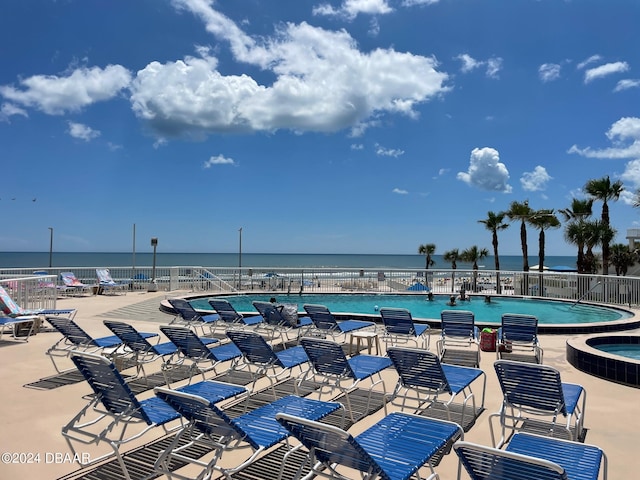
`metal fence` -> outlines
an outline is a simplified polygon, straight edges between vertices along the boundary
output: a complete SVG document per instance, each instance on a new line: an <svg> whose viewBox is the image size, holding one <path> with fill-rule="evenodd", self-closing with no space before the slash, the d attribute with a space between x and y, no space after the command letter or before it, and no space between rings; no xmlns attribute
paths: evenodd
<svg viewBox="0 0 640 480"><path fill-rule="evenodd" d="M372 292L377 293L427 293L457 295L462 291L474 295L511 295L539 297L632 306L640 305L640 277L624 277L555 272L528 272L448 269L424 270L321 268L242 268L187 266L165 267L112 267L109 272L115 281L128 284L130 290L148 290L206 292L236 292L243 291L302 293ZM96 268L53 268L37 271L30 269L0 269L0 281L23 308L54 308L56 296L72 293L61 289L61 272L72 271L80 281L93 287L93 293L99 293Z"/></svg>

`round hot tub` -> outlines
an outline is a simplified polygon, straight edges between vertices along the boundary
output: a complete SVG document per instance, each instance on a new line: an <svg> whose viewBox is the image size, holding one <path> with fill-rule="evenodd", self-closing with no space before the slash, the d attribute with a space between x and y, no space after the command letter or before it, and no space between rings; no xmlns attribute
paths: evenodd
<svg viewBox="0 0 640 480"><path fill-rule="evenodd" d="M576 338L567 340L566 353L568 362L576 368L582 371L610 381L640 388L640 335L620 334L616 335L610 334L601 334L583 338Z"/></svg>

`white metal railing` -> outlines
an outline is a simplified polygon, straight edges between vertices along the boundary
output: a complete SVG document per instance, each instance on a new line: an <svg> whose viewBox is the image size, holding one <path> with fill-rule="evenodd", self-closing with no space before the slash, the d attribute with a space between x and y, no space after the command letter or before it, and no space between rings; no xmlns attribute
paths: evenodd
<svg viewBox="0 0 640 480"><path fill-rule="evenodd" d="M427 285L434 294L458 294L462 288L471 294L532 296L571 300L578 302L596 302L631 306L640 305L640 277L624 277L555 272L530 272L448 269L364 269L342 268L245 268L186 266L155 267L155 280L159 290L169 291L184 290L197 292L272 291L331 293L335 292L424 293L423 285ZM34 269L0 269L0 281L17 295L16 301L25 308L54 308L56 291L52 284L62 285L59 272L72 271L84 283L98 286L94 267L46 268L47 275L33 275ZM129 283L131 289L147 289L153 278L153 268L146 267L111 267L111 275L116 281ZM50 287L42 286L48 282Z"/></svg>

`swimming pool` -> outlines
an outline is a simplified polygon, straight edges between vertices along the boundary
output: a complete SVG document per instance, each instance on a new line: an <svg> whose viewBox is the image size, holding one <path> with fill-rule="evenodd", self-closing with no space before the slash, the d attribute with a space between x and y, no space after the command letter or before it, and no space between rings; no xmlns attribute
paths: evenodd
<svg viewBox="0 0 640 480"><path fill-rule="evenodd" d="M640 388L640 336L636 335L616 334L600 334L587 337L574 337L566 341L566 358L570 364L582 371L604 379L634 387Z"/></svg>
<svg viewBox="0 0 640 480"><path fill-rule="evenodd" d="M539 319L540 329L546 325L555 327L564 325L575 327L571 331L579 332L579 325L585 325L615 322L633 317L632 313L624 310L582 303L575 305L569 302L513 297L505 297L491 296L491 303L485 303L483 297L474 297L472 301L457 302L457 306L453 307L446 305L450 297L437 295L429 302L424 295L316 294L288 295L276 295L276 300L281 303L296 303L302 313L304 303L314 303L326 305L333 313L350 313L377 316L381 307L405 308L411 311L413 317L417 319L440 319L440 312L445 309L470 310L474 312L477 324L499 324L503 313L516 313L534 315ZM256 313L251 301L269 301L274 295L236 295L224 296L239 312ZM190 299L193 306L200 310L212 310L208 303L208 297Z"/></svg>

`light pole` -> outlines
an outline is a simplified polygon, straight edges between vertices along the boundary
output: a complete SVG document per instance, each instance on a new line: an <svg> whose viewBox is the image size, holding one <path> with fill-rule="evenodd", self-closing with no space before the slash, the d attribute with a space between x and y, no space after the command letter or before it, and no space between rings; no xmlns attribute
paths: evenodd
<svg viewBox="0 0 640 480"><path fill-rule="evenodd" d="M152 278L150 283L148 287L148 292L156 292L158 288L156 281L156 250L158 242L158 237L151 237L151 246L153 246L153 259L152 274Z"/></svg>
<svg viewBox="0 0 640 480"><path fill-rule="evenodd" d="M50 231L50 239L49 258L49 268L53 267L52 266L52 262L53 244L53 231L54 231L53 227L48 227L48 228Z"/></svg>

